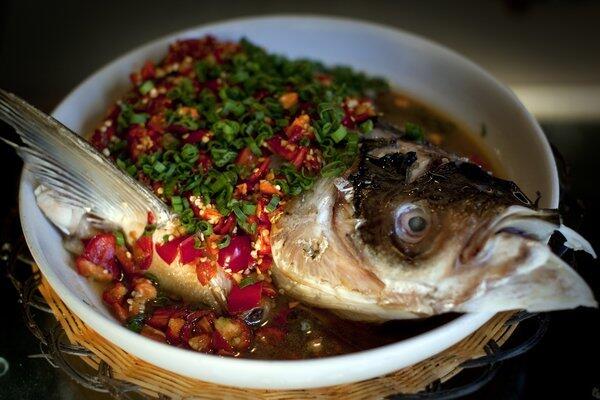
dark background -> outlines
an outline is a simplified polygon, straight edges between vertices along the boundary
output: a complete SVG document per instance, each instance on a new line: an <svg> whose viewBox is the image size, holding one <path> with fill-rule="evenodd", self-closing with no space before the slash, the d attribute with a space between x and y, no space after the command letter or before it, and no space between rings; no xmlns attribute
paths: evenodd
<svg viewBox="0 0 600 400"><path fill-rule="evenodd" d="M595 222L600 220L597 205L600 198L597 175L600 165L600 94L600 56L600 1L366 1L247 1L143 1L59 2L2 0L0 4L0 87L16 93L48 113L77 84L94 71L117 56L151 39L184 28L237 16L279 13L308 13L347 16L387 24L417 33L451 47L477 62L520 93L528 87L583 89L591 94L586 113L544 112L537 115L547 135L571 166L569 195L587 205L585 217L571 217L570 225L578 229L600 250L600 235ZM473 398L507 399L518 398L595 398L600 398L600 354L598 340L600 313L596 309L552 313L549 331L538 345L528 353L505 364L497 377ZM25 328L14 290L2 272L0 279L1 318L0 329L0 354L10 365L9 372L0 377L0 399L61 399L108 398L79 387L43 360L27 357L38 352L37 343ZM20 160L5 146L0 146L2 221L15 221L9 212L16 204ZM578 258L578 270L593 287L598 299L600 276L597 263L585 256ZM567 89L557 96L557 109L566 104L574 104ZM536 103L525 103L536 112Z"/></svg>

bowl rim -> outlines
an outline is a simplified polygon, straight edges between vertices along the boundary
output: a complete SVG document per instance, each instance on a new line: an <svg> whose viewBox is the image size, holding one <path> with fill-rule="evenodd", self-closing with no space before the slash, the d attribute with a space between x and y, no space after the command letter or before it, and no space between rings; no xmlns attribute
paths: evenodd
<svg viewBox="0 0 600 400"><path fill-rule="evenodd" d="M289 376L297 376L292 382L273 382L267 386L261 381L245 378L242 383L233 385L252 388L290 389L320 387L357 381L353 376L341 375L321 376L318 382L296 375L311 370L311 377L319 376L317 371L328 372L341 368L348 369L352 366L369 365L371 371L361 374L360 380L372 378L391 371L371 363L379 358L389 358L390 353L406 356L408 349L423 348L417 357L405 357L410 365L440 352L451 346L476 330L496 314L491 312L464 314L447 323L423 333L401 341L371 349L337 356L300 360L263 360L232 358L194 352L154 341L131 331L97 311L71 292L52 269L44 266L49 264L41 250L34 232L35 226L27 211L31 177L30 172L24 166L20 181L19 196L20 219L26 241L34 259L50 284L69 308L82 320L101 335L121 348L152 364L158 365L156 360L178 359L177 363L170 361L168 368L161 361L160 366L182 375L198 379L204 378L187 373L181 364L189 360L192 364L203 364L234 371L250 368L262 374L281 368L286 368ZM62 110L68 108L74 94L112 66L124 62L128 56L180 38L193 36L197 30L210 30L223 25L243 23L258 23L279 20L285 20L291 23L308 21L331 24L350 25L375 32L381 35L390 35L439 53L482 77L516 104L537 137L544 151L546 165L540 166L550 175L551 191L547 197L551 207L557 207L559 191L558 176L551 148L538 123L522 104L513 92L482 68L458 53L430 40L403 30L376 23L349 18L307 14L274 14L265 16L252 16L220 20L212 23L201 24L156 38L130 50L113 59L95 71L68 93L53 111L52 115L60 114ZM228 380L209 378L212 382L227 385L232 385ZM438 343L440 333L447 338L443 347ZM142 353L142 346L152 348L151 354Z"/></svg>

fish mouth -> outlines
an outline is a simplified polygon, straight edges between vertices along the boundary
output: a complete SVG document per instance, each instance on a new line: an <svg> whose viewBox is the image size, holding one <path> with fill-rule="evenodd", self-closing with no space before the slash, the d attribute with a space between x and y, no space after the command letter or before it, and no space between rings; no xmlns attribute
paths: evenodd
<svg viewBox="0 0 600 400"><path fill-rule="evenodd" d="M564 246L571 249L586 251L596 259L596 254L589 242L576 232L562 224L558 210L548 209L535 210L521 206L510 206L506 210L496 217L483 223L475 229L460 252L457 261L457 265L478 265L486 263L494 253L493 246L488 245L493 237L502 233L517 236L527 240L535 241L545 245L555 231L561 232L565 239Z"/></svg>

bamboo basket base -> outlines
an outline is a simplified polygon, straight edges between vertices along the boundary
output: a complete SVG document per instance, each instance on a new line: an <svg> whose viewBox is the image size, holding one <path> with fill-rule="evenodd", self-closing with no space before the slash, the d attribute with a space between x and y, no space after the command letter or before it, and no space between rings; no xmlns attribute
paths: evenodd
<svg viewBox="0 0 600 400"><path fill-rule="evenodd" d="M141 392L151 398L198 399L328 399L341 398L354 400L380 398L401 394L407 394L421 392L435 383L444 382L461 372L464 363L486 355L486 347L491 341L501 347L513 333L519 323L508 323L516 312L507 312L499 313L474 333L445 351L409 367L387 375L361 382L324 388L301 390L256 390L222 386L181 376L148 363L128 353L95 332L70 311L54 291L46 280L42 277L39 287L39 291L49 306L71 345L81 346L89 351L88 356L81 357L82 361L96 371L109 367L112 379L128 384L128 391ZM114 387L111 392L118 391Z"/></svg>

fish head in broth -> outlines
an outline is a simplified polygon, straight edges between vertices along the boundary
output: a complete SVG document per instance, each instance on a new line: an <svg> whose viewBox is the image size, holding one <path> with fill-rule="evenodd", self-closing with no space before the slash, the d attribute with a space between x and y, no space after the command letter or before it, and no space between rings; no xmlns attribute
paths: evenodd
<svg viewBox="0 0 600 400"><path fill-rule="evenodd" d="M535 311L597 305L590 289L574 271L550 250L546 243L556 229L566 237L568 246L594 253L589 244L572 230L561 225L558 213L552 210L538 210L514 183L497 178L475 165L432 146L388 137L362 141L360 160L344 177L323 179L309 192L291 202L271 233L275 265L273 273L279 286L294 296L316 306L331 309L345 317L361 320L379 320L413 318L448 312L493 311L524 308Z"/></svg>

